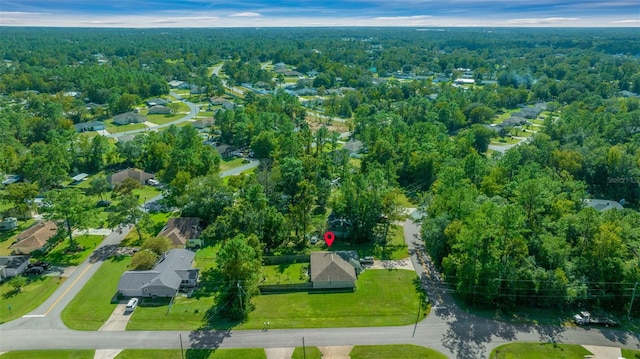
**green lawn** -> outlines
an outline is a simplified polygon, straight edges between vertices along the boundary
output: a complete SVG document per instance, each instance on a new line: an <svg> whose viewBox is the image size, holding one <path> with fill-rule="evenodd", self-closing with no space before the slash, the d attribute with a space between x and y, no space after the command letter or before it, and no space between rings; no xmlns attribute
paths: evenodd
<svg viewBox="0 0 640 359"><path fill-rule="evenodd" d="M44 358L51 359L93 359L95 355L95 350L29 350L27 351L14 351L6 353L0 356L3 359L40 359Z"/></svg>
<svg viewBox="0 0 640 359"><path fill-rule="evenodd" d="M235 158L237 159L227 160L222 160L220 163L220 172L224 171L238 167L242 166L244 163L243 164L244 159L242 158Z"/></svg>
<svg viewBox="0 0 640 359"><path fill-rule="evenodd" d="M160 125L168 123L179 119L185 116L185 114L181 113L176 113L172 114L157 114L147 115L147 117L148 121L157 125Z"/></svg>
<svg viewBox="0 0 640 359"><path fill-rule="evenodd" d="M206 297L196 298L176 297L169 313L168 310L169 298L164 298L156 300L157 306L150 306L148 301L140 303L133 313L127 326L127 330L194 330L202 327L203 325L206 312L215 305L215 299L211 295Z"/></svg>
<svg viewBox="0 0 640 359"><path fill-rule="evenodd" d="M292 359L322 359L322 354L318 348L314 346L308 347L310 346L306 346L304 349L304 353L302 347L296 347L292 355Z"/></svg>
<svg viewBox="0 0 640 359"><path fill-rule="evenodd" d="M228 328L236 325L236 329L262 329L264 321L270 321L273 328L361 327L366 326L404 325L415 322L417 306L420 300L420 294L416 291L414 281L416 277L415 272L403 270L368 270L361 275L357 282L357 290L352 293L299 293L260 295L254 297L255 310L250 314L247 321L239 325L225 321L212 321L211 326L217 328ZM194 298L177 297L168 314L168 299L157 299L157 306L148 306L144 302L140 304L130 319L127 330L193 330L203 327L206 311L215 306L215 298L211 296L193 297Z"/></svg>
<svg viewBox="0 0 640 359"><path fill-rule="evenodd" d="M9 247L16 241L15 237L23 231L27 229L32 226L35 222L35 220L31 219L26 221L18 220L18 226L16 229L9 231L0 231L0 255L4 256L9 255L13 252Z"/></svg>
<svg viewBox="0 0 640 359"><path fill-rule="evenodd" d="M494 349L489 356L490 359L546 359L550 358L577 359L584 359L585 355L593 354L579 345L542 343L512 343L500 346Z"/></svg>
<svg viewBox="0 0 640 359"><path fill-rule="evenodd" d="M215 261L217 257L217 254L220 248L220 245L216 245L214 246L206 246L200 249L196 252L195 263L195 267L200 268L201 272L215 267Z"/></svg>
<svg viewBox="0 0 640 359"><path fill-rule="evenodd" d="M266 359L266 355L264 349L258 348L256 349L186 349L184 359ZM182 359L181 350L143 349L125 349L114 359L134 359L143 358L166 359Z"/></svg>
<svg viewBox="0 0 640 359"><path fill-rule="evenodd" d="M104 262L95 274L63 311L61 315L62 320L69 328L79 330L98 330L108 319L117 305L110 303L117 290L117 284L122 273L126 270L131 260L131 257L119 257Z"/></svg>
<svg viewBox="0 0 640 359"><path fill-rule="evenodd" d="M447 356L435 350L415 345L369 345L365 346L355 346L349 355L353 359L446 359Z"/></svg>
<svg viewBox="0 0 640 359"><path fill-rule="evenodd" d="M622 356L627 359L640 359L640 350L624 349L622 349Z"/></svg>
<svg viewBox="0 0 640 359"><path fill-rule="evenodd" d="M103 237L99 235L82 235L74 237L75 243L83 248L82 250L68 253L69 245L69 239L66 237L54 248L51 251L44 255L42 259L58 265L69 266L74 266L78 265L88 258L96 246L102 242Z"/></svg>
<svg viewBox="0 0 640 359"><path fill-rule="evenodd" d="M257 296L253 299L256 309L250 313L248 321L239 326L240 329L260 329L265 321L270 321L273 328L310 328L333 327L349 327L403 325L415 322L417 309L420 297L414 286L416 275L413 271L399 270L367 270L358 277L356 292L350 293L336 293L322 294L301 292L297 293L263 295Z"/></svg>
<svg viewBox="0 0 640 359"><path fill-rule="evenodd" d="M515 144L521 141L520 140L515 138L504 137L506 138L500 138L492 139L490 144L501 146L499 145Z"/></svg>
<svg viewBox="0 0 640 359"><path fill-rule="evenodd" d="M141 129L145 129L148 127L142 123L137 123L125 125L114 125L112 119L111 119L104 121L105 127L105 129L110 133L115 133L128 131Z"/></svg>
<svg viewBox="0 0 640 359"><path fill-rule="evenodd" d="M133 194L138 196L139 198L139 203L141 204L157 196L162 193L158 188L150 186L143 186L142 188L138 188L133 190L132 192Z"/></svg>
<svg viewBox="0 0 640 359"><path fill-rule="evenodd" d="M309 272L309 263L297 263L293 264L272 265L263 266L263 280L260 284L282 284L305 283L309 281L308 270Z"/></svg>
<svg viewBox="0 0 640 359"><path fill-rule="evenodd" d="M4 323L22 316L30 312L35 309L45 301L58 287L66 279L52 276L28 276L29 282L19 293L15 293L7 281L0 284L0 302L3 302L0 306L0 323ZM11 307L11 312L9 309L9 304Z"/></svg>

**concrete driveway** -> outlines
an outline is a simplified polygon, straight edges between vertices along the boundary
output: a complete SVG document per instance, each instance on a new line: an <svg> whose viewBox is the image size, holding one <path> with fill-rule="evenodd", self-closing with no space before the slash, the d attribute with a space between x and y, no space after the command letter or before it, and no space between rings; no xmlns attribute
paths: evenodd
<svg viewBox="0 0 640 359"><path fill-rule="evenodd" d="M98 331L125 331L128 322L131 317L132 313L129 312L125 313L126 306L127 302L120 302L116 307L112 313L110 317L105 323Z"/></svg>

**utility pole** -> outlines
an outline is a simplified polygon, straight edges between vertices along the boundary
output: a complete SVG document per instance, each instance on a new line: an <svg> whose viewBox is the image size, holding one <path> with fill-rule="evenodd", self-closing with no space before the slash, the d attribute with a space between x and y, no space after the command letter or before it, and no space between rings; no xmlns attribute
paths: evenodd
<svg viewBox="0 0 640 359"><path fill-rule="evenodd" d="M179 335L180 339L181 351L181 358L184 359L184 352L182 339L182 335L180 333Z"/></svg>
<svg viewBox="0 0 640 359"><path fill-rule="evenodd" d="M306 359L306 354L305 341L304 337L302 337L303 351L303 359Z"/></svg>
<svg viewBox="0 0 640 359"><path fill-rule="evenodd" d="M633 304L635 298L636 290L638 283L639 282L635 282L633 291L631 300L628 311L628 320L630 320L630 316Z"/></svg>
<svg viewBox="0 0 640 359"><path fill-rule="evenodd" d="M239 290L238 292L240 301L240 305L241 311L243 310L242 297L242 288L239 281L237 281L237 287Z"/></svg>

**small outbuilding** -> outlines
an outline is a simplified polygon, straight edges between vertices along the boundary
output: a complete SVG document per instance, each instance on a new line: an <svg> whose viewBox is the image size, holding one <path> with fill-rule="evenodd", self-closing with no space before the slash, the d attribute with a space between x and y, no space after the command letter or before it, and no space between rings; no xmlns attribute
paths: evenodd
<svg viewBox="0 0 640 359"><path fill-rule="evenodd" d="M27 268L29 263L30 256L22 255L16 256L0 256L0 280L2 280L22 274Z"/></svg>

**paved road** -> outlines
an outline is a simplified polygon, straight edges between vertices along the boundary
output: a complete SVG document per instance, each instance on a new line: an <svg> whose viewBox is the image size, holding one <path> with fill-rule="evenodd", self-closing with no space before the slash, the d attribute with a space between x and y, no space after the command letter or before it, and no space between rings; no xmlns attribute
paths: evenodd
<svg viewBox="0 0 640 359"><path fill-rule="evenodd" d="M355 328L295 329L278 329L278 323L272 322L272 329L266 332L254 330L242 331L148 331L102 332L71 331L59 323L58 314L65 304L61 301L54 304L53 309L43 318L23 318L0 326L0 351L31 349L108 349L131 348L180 348L179 335L182 335L185 348L229 348L260 347L267 348L300 346L303 336L307 346L386 344L403 343L427 346L443 352L452 358L470 359L485 358L495 346L514 341L556 342L635 348L640 348L640 337L615 330L548 327L516 325L477 317L460 310L451 299L446 288L442 287L423 250L419 235L419 226L408 220L405 224L405 235L413 263L428 294L435 306L430 315L417 325L414 335L414 326ZM89 270L83 275L80 269L66 283L72 283L77 279L77 288L68 292L61 287L62 297L70 299L89 275ZM114 235L106 239L102 246L120 240ZM45 303L33 313L42 313L42 308L46 311L51 306ZM57 291L51 298L61 297Z"/></svg>
<svg viewBox="0 0 640 359"><path fill-rule="evenodd" d="M107 137L116 138L125 135L140 133L167 127L192 120L196 115L199 111L198 106L192 103L185 100L178 94L174 92L171 92L170 95L183 102L190 108L190 113L181 118L170 122L152 127L150 127L134 130L112 133L106 136Z"/></svg>
<svg viewBox="0 0 640 359"><path fill-rule="evenodd" d="M102 254L116 247L128 232L130 228L125 228L122 232L115 231L108 235L97 247L93 254L77 267L64 283L58 287L56 291L41 305L29 314L0 326L0 346L4 347L7 341L7 334L17 330L63 330L67 328L62 322L60 315L63 309L67 306L80 290L96 272L103 262L104 257Z"/></svg>

